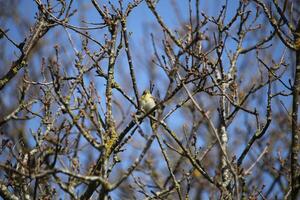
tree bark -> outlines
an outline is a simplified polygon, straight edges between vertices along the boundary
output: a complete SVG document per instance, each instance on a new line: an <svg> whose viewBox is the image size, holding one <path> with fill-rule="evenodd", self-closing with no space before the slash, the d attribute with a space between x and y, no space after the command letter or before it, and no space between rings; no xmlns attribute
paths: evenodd
<svg viewBox="0 0 300 200"><path fill-rule="evenodd" d="M298 195L300 186L299 181L298 161L299 149L299 138L298 117L299 98L300 84L300 20L299 20L297 28L297 30L294 35L295 39L296 55L296 64L294 81L293 90L292 121L292 134L291 155L291 198L292 200L296 200Z"/></svg>

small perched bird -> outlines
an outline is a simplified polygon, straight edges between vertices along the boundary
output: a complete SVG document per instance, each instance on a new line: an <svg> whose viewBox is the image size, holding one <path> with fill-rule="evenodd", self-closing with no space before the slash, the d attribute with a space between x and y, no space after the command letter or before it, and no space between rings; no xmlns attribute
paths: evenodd
<svg viewBox="0 0 300 200"><path fill-rule="evenodd" d="M140 100L141 108L142 110L147 113L148 112L154 107L155 107L156 103L155 104L155 99L152 95L149 90L146 89L143 93L141 97L141 102Z"/></svg>
<svg viewBox="0 0 300 200"><path fill-rule="evenodd" d="M152 95L149 90L146 89L143 93L141 97L140 103L141 105L141 109L146 113L147 113L153 108L156 106L155 98ZM152 119L150 117L150 122L152 129L154 128L153 124L154 124ZM155 112L152 112L151 115L154 116L155 116Z"/></svg>

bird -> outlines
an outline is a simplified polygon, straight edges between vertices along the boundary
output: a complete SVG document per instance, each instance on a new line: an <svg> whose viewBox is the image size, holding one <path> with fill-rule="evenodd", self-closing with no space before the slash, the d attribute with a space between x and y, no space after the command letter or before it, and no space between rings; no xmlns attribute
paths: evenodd
<svg viewBox="0 0 300 200"><path fill-rule="evenodd" d="M144 112L148 113L152 108L156 106L155 98L152 95L148 89L146 89L145 91L144 89L143 95L142 93L140 104L141 104L141 108Z"/></svg>
<svg viewBox="0 0 300 200"><path fill-rule="evenodd" d="M147 88L143 93L140 100L140 105L143 112L147 113L153 108L156 106L156 101L154 97L153 97L151 93ZM150 118L150 122L152 129L153 127L153 119ZM152 111L151 116L155 116L155 112L153 112Z"/></svg>

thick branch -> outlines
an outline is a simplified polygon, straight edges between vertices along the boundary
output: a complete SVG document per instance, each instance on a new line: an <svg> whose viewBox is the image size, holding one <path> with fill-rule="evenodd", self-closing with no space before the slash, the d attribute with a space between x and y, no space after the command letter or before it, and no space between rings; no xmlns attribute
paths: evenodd
<svg viewBox="0 0 300 200"><path fill-rule="evenodd" d="M296 65L294 81L293 89L292 94L293 94L292 111L292 134L291 155L291 190L292 188L291 194L291 198L292 200L296 200L297 199L297 195L299 192L300 187L298 163L299 149L299 138L300 134L298 124L298 115L300 84L300 21L299 19L297 30L295 34L295 43L297 47L296 54Z"/></svg>

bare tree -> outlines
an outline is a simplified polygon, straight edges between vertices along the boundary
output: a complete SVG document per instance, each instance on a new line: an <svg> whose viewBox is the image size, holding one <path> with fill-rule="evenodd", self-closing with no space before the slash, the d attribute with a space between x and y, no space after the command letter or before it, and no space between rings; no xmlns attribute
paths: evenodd
<svg viewBox="0 0 300 200"><path fill-rule="evenodd" d="M0 196L5 199L209 199L299 199L299 130L298 113L300 82L300 32L299 3L288 0L282 1L201 1L197 0L177 1L132 0L128 1L46 1L1 1L0 24L1 62L0 81L0 127L1 131L0 168ZM142 92L148 88L156 99L156 106L146 112L141 105ZM30 16L23 13L27 9L32 11Z"/></svg>

